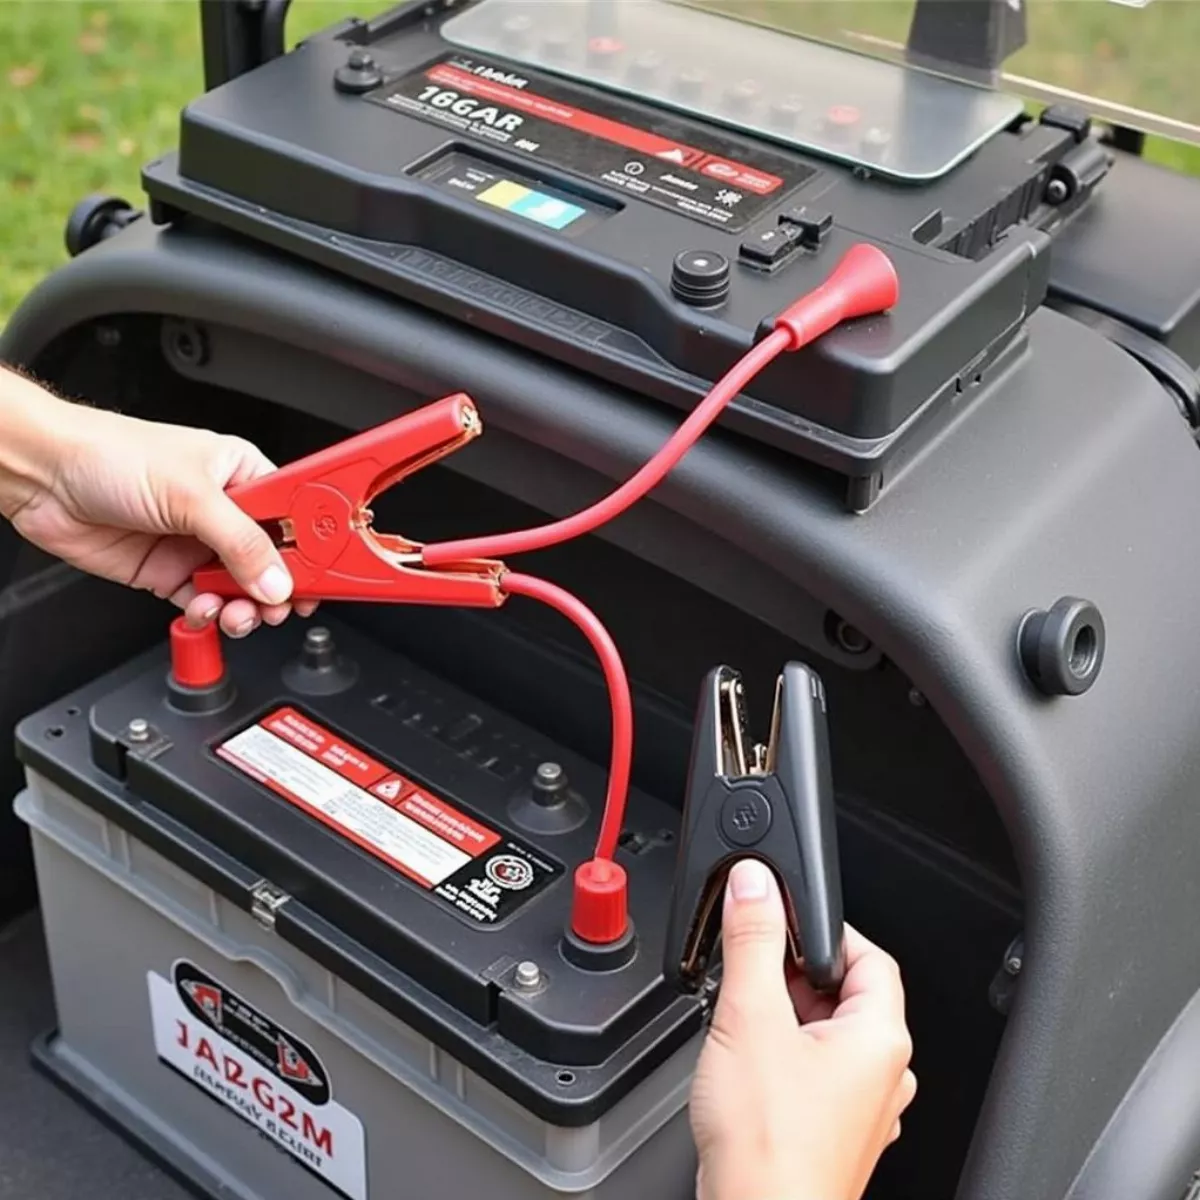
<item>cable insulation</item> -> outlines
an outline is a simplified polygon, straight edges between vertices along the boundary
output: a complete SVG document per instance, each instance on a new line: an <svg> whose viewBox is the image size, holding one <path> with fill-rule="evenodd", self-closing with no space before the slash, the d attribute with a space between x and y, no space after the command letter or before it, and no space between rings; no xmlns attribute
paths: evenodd
<svg viewBox="0 0 1200 1200"><path fill-rule="evenodd" d="M471 558L502 559L510 555L540 549L579 537L614 519L651 491L682 459L727 406L756 375L792 344L792 334L782 328L767 336L725 374L656 453L632 477L599 502L567 518L546 525L514 532L425 545L421 557L426 566L448 565ZM540 578L506 571L500 583L506 593L538 599L569 619L587 638L600 662L608 689L612 719L611 761L604 810L594 858L612 861L623 825L632 762L633 730L632 702L627 674L614 640L593 612L570 593Z"/></svg>
<svg viewBox="0 0 1200 1200"><path fill-rule="evenodd" d="M503 559L512 555L545 548L588 534L626 511L662 481L745 386L782 352L790 348L792 339L788 331L778 329L753 348L725 374L656 453L637 472L602 500L571 516L549 524L512 532L424 545L421 560L428 567L445 566L475 558Z"/></svg>
<svg viewBox="0 0 1200 1200"><path fill-rule="evenodd" d="M652 457L626 481L600 501L566 518L523 530L425 545L421 550L422 563L429 568L446 567L472 559L498 559L545 548L588 534L619 516L644 497L673 470L737 395L781 353L797 351L846 319L888 310L898 299L898 280L892 262L877 247L861 244L850 249L826 282L798 299L777 317L774 330L733 365ZM501 586L507 593L539 599L571 620L589 640L601 664L608 688L612 713L611 765L602 823L592 864L584 864L576 874L573 924L578 933L587 925L600 940L611 940L625 928L625 880L622 872L617 886L611 872L622 870L613 861L624 820L633 749L632 703L626 671L614 641L595 615L578 598L546 581L522 574L504 573ZM613 891L620 893L618 909L607 907Z"/></svg>
<svg viewBox="0 0 1200 1200"><path fill-rule="evenodd" d="M545 580L523 574L508 572L502 578L502 586L507 593L535 599L553 608L573 623L587 639L600 662L608 689L612 720L610 765L604 811L595 853L596 858L611 860L615 855L624 820L625 804L631 772L634 729L632 702L628 678L617 646L604 626L591 610L571 593Z"/></svg>

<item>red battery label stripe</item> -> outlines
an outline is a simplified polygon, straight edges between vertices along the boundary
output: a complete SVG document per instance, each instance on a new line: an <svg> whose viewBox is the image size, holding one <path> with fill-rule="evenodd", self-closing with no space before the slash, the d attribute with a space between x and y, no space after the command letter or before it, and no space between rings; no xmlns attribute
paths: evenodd
<svg viewBox="0 0 1200 1200"><path fill-rule="evenodd" d="M347 779L474 857L501 842L500 836L378 762L357 748L351 746L288 706L271 714L261 722L263 728L281 737Z"/></svg>
<svg viewBox="0 0 1200 1200"><path fill-rule="evenodd" d="M395 870L407 876L427 889L432 889L435 885L408 864L390 855L375 842L351 830L341 821L333 817L272 778L270 774L247 762L236 753L223 746L217 746L217 754L268 788L282 798L347 839L363 850L382 860Z"/></svg>
<svg viewBox="0 0 1200 1200"><path fill-rule="evenodd" d="M334 770L345 779L363 788L369 788L391 773L389 769L305 718L291 708L282 708L263 720L263 727L299 748L313 758Z"/></svg>
<svg viewBox="0 0 1200 1200"><path fill-rule="evenodd" d="M432 82L485 98L537 117L663 160L761 195L767 194L783 186L783 179L751 167L595 114L532 93L483 79L453 66L443 64L431 69L426 75Z"/></svg>
<svg viewBox="0 0 1200 1200"><path fill-rule="evenodd" d="M284 707L263 718L258 727L277 737L390 808L419 825L471 858L477 858L503 841L500 834L478 822L289 707ZM218 747L218 753L296 805L427 886L433 885L419 873L352 831L268 772L246 761L227 745Z"/></svg>

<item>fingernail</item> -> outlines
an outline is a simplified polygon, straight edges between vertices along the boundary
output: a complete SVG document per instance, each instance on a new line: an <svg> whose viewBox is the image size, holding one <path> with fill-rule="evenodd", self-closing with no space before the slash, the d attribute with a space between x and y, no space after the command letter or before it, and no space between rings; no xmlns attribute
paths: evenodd
<svg viewBox="0 0 1200 1200"><path fill-rule="evenodd" d="M730 891L737 902L752 902L764 900L768 896L771 879L769 869L758 859L744 859L734 864L730 872L729 879Z"/></svg>
<svg viewBox="0 0 1200 1200"><path fill-rule="evenodd" d="M270 604L282 604L288 599L291 593L291 581L286 571L279 566L272 564L259 577L256 586L264 602Z"/></svg>
<svg viewBox="0 0 1200 1200"><path fill-rule="evenodd" d="M211 623L218 615L221 608L220 604L214 604L202 612L200 616L200 625Z"/></svg>
<svg viewBox="0 0 1200 1200"><path fill-rule="evenodd" d="M252 631L255 626L255 621L252 619L247 619L236 626L232 632L231 636L235 638L241 638L245 637Z"/></svg>

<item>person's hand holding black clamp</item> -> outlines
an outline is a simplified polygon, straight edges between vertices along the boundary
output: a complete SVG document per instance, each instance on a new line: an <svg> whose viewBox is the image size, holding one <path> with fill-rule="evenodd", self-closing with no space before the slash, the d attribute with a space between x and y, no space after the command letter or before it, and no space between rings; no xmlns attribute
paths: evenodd
<svg viewBox="0 0 1200 1200"><path fill-rule="evenodd" d="M729 872L722 923L723 966L721 988L692 1089L691 1120L699 1156L697 1200L860 1200L882 1153L900 1135L900 1119L917 1092L900 973L893 959L848 925L846 929L846 975L837 997L819 996L791 965L784 907L774 874L760 860L742 859Z"/></svg>

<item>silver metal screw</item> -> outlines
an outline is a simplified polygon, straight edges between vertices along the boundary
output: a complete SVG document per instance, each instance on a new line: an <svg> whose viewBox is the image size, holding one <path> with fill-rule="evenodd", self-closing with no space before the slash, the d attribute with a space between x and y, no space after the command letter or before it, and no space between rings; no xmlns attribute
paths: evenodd
<svg viewBox="0 0 1200 1200"><path fill-rule="evenodd" d="M540 969L535 962L526 960L519 963L515 971L515 980L517 987L523 990L534 990L541 984L542 978Z"/></svg>
<svg viewBox="0 0 1200 1200"><path fill-rule="evenodd" d="M129 722L128 729L128 735L130 740L136 742L143 742L148 740L150 735L150 727L148 721L143 718L135 718Z"/></svg>
<svg viewBox="0 0 1200 1200"><path fill-rule="evenodd" d="M568 781L566 773L561 764L554 762L544 762L536 768L533 783L532 792L535 802L547 807L558 807L566 801L568 794Z"/></svg>
<svg viewBox="0 0 1200 1200"><path fill-rule="evenodd" d="M562 766L554 762L545 762L538 766L536 772L537 781L542 787L552 788L557 786L562 780L564 773Z"/></svg>
<svg viewBox="0 0 1200 1200"><path fill-rule="evenodd" d="M311 670L320 671L332 668L336 663L334 643L332 635L328 629L322 626L316 626L307 630L305 634L302 657L305 665Z"/></svg>
<svg viewBox="0 0 1200 1200"><path fill-rule="evenodd" d="M331 634L327 628L319 626L308 629L305 635L305 647L314 652L320 651L327 647L331 641Z"/></svg>
<svg viewBox="0 0 1200 1200"><path fill-rule="evenodd" d="M1046 187L1045 197L1048 202L1055 205L1060 204L1068 198L1069 192L1069 188L1065 181L1058 179L1052 179Z"/></svg>

